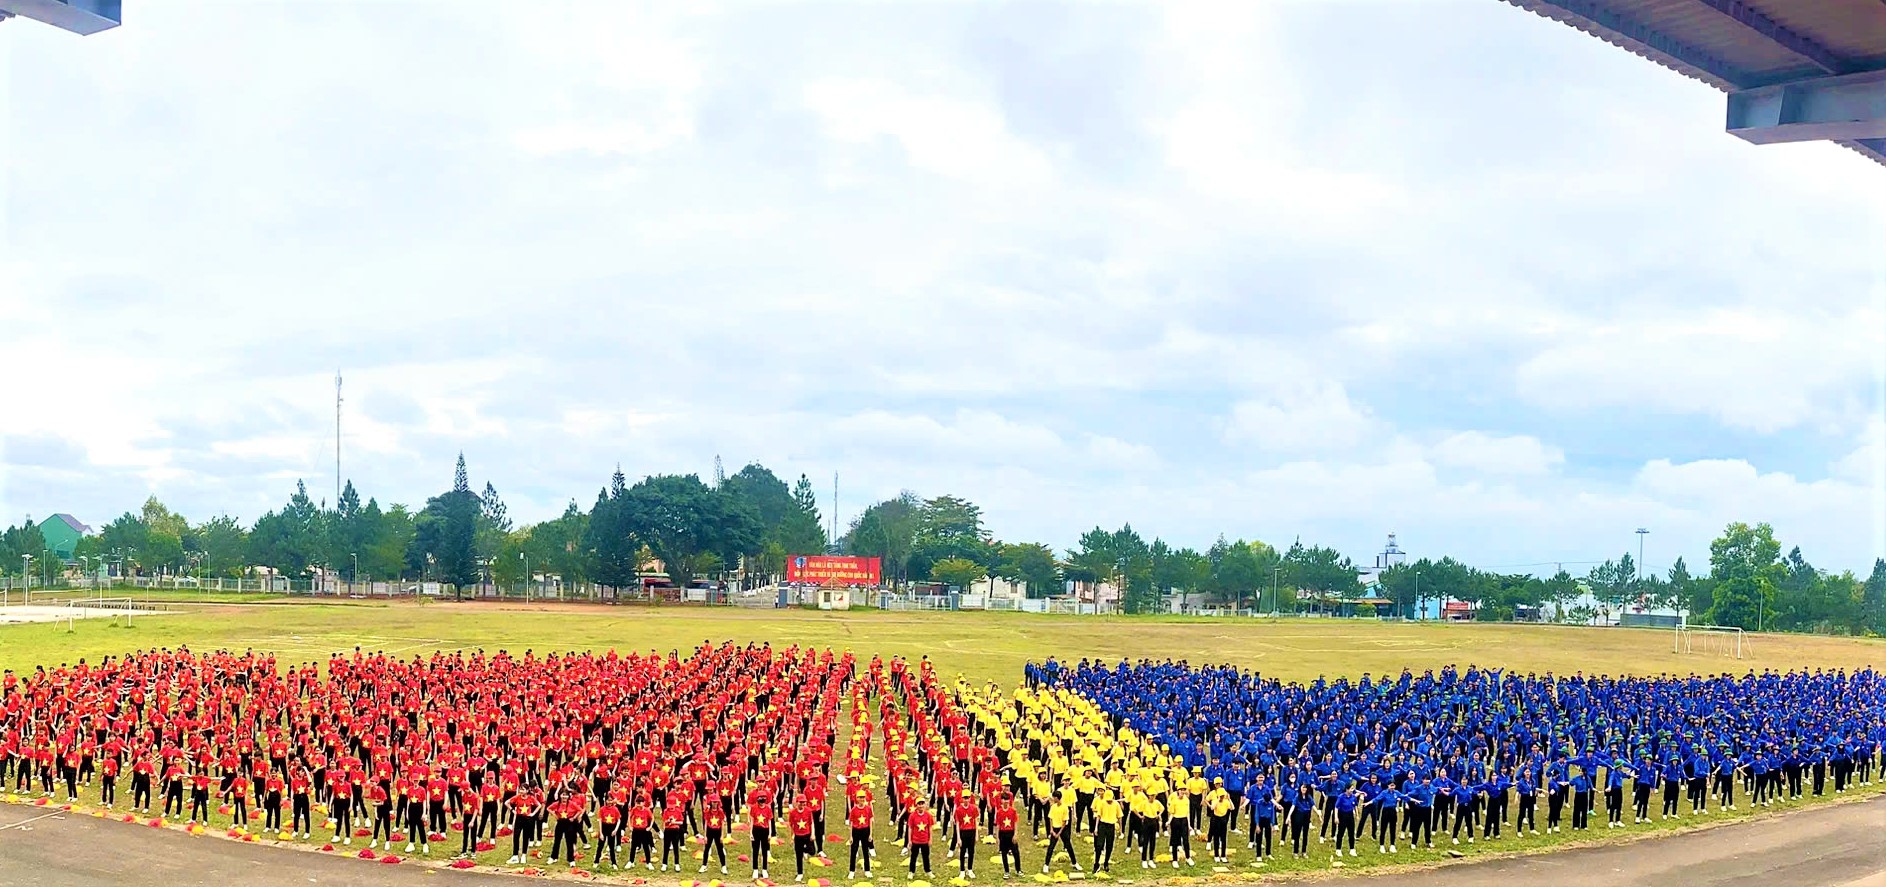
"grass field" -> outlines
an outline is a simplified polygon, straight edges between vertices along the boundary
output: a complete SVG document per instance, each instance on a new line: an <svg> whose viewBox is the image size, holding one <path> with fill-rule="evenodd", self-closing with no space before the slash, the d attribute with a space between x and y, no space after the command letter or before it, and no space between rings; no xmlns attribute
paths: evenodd
<svg viewBox="0 0 1886 887"><path fill-rule="evenodd" d="M1288 681L1470 664L1531 672L1630 674L1742 672L1761 669L1886 667L1886 641L1783 635L1750 635L1745 658L1673 653L1671 633L1645 630L1473 624L1387 624L1336 620L1238 620L1046 616L1006 613L896 613L497 603L266 600L206 605L181 592L161 599L173 612L135 619L129 626L105 620L0 627L0 668L24 671L153 647L270 651L286 664L315 661L356 646L411 656L442 649L685 651L704 641L760 641L849 649L866 658L873 653L932 658L942 674L1011 685L1020 679L1023 662L1053 655L1064 661L1150 657L1237 663ZM1688 818L1614 832L1562 833L1458 848L1473 853L1538 850L1581 841L1609 840L1691 825L1699 820ZM1348 871L1444 860L1445 850L1408 852L1380 858L1371 849L1342 863ZM1319 851L1311 861L1273 860L1263 872L1329 871L1329 860ZM1253 874L1242 840L1236 840L1232 872ZM987 858L978 873L982 882L999 881L999 866ZM1123 859L1118 876L1127 881L1145 875ZM1749 815L1747 810L1703 818L1718 821ZM481 855L480 863L501 863L502 851ZM887 847L880 881L896 860ZM831 867L813 874L835 878L843 870ZM1208 864L1182 874L1211 875ZM1038 867L1041 850L1024 853Z"/></svg>
<svg viewBox="0 0 1886 887"><path fill-rule="evenodd" d="M129 628L103 620L79 623L71 633L63 623L0 628L0 668L25 669L151 647L269 650L288 662L311 661L358 646L405 654L442 649L685 650L705 640L765 641L848 648L862 655L930 656L944 673L1011 684L1029 659L1150 657L1236 663L1288 681L1470 664L1528 671L1647 674L1873 666L1886 669L1886 641L1794 635L1750 635L1744 660L1697 653L1675 654L1667 631L1519 625L1370 623L1345 620L1247 620L1049 616L1008 613L891 613L589 605L285 600L206 605L190 601L185 594L165 602L176 611L134 621Z"/></svg>

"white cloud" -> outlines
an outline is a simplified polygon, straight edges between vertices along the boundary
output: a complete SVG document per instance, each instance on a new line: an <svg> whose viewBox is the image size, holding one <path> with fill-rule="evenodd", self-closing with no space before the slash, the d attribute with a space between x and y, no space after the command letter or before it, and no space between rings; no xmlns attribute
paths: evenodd
<svg viewBox="0 0 1886 887"><path fill-rule="evenodd" d="M1433 449L1434 459L1441 464L1457 468L1481 471L1494 476L1544 474L1564 463L1565 457L1562 450L1544 444L1536 438L1526 435L1497 436L1478 431L1467 431L1453 434L1438 442Z"/></svg>
<svg viewBox="0 0 1886 887"><path fill-rule="evenodd" d="M1784 301L1772 309L1710 308L1682 312L1649 308L1625 311L1562 338L1523 363L1517 371L1518 393L1537 404L1558 409L1621 407L1710 416L1732 427L1767 433L1803 425L1847 424L1870 393L1870 373L1886 345L1886 316L1868 306L1831 314Z"/></svg>
<svg viewBox="0 0 1886 887"><path fill-rule="evenodd" d="M1000 115L985 102L943 95L914 94L886 81L832 78L808 83L803 90L805 105L820 117L828 134L837 141L866 146L883 137L897 143L911 167L973 184L994 187L1041 186L1051 177L1053 165L1040 151L1009 134Z"/></svg>
<svg viewBox="0 0 1886 887"><path fill-rule="evenodd" d="M1068 545L1086 527L1126 523L1184 545L1229 535L1331 542L1362 558L1392 529L1417 550L1497 563L1613 556L1649 525L1652 547L1695 556L1727 520L1770 520L1820 564L1857 566L1882 551L1879 243L1886 242L1886 175L1832 146L1752 148L1720 133L1720 96L1579 34L1497 5L1380 4L1363 20L1324 4L1149 4L1070 19L894 4L717 10L712 4L276 4L240 17L194 3L150 6L135 25L82 41L38 27L7 30L4 69L36 88L7 92L0 354L57 380L14 385L1 413L0 514L62 510L105 519L155 492L191 516L279 507L296 477L331 492L332 369L347 374L346 471L367 496L416 504L443 487L459 449L527 521L588 500L618 462L632 475L762 462L786 477L843 475L846 504L908 488L975 497L1000 536Z"/></svg>
<svg viewBox="0 0 1886 887"><path fill-rule="evenodd" d="M1363 443L1377 426L1365 408L1352 402L1341 384L1326 382L1281 385L1269 395L1243 400L1234 405L1223 432L1224 439L1231 444L1250 442L1267 451L1294 453L1350 449Z"/></svg>

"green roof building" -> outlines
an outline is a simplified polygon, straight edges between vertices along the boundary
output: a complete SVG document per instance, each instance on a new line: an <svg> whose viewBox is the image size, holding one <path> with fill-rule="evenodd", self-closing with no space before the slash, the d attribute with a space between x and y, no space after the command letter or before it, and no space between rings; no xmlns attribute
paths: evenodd
<svg viewBox="0 0 1886 887"><path fill-rule="evenodd" d="M74 559L76 546L81 538L90 533L90 528L69 514L59 513L46 518L38 526L48 549L63 560L70 561Z"/></svg>

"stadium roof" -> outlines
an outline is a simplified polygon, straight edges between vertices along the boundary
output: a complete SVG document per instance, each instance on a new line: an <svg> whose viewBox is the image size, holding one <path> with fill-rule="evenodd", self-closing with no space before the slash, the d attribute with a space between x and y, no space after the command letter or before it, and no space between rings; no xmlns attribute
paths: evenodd
<svg viewBox="0 0 1886 887"><path fill-rule="evenodd" d="M1815 140L1832 140L1886 165L1886 0L1505 0L1511 4L1568 25L1729 93L1728 132L1757 144Z"/></svg>

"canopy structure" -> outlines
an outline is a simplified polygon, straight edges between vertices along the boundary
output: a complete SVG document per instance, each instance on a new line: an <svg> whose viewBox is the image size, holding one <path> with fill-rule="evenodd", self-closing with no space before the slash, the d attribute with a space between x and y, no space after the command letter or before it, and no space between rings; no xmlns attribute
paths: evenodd
<svg viewBox="0 0 1886 887"><path fill-rule="evenodd" d="M121 22L121 0L0 0L0 21L16 16L52 25L77 34L87 35L117 27Z"/></svg>
<svg viewBox="0 0 1886 887"><path fill-rule="evenodd" d="M1513 5L1566 24L1727 92L1727 131L1754 144L1831 140L1886 165L1886 0L1504 0Z"/></svg>

